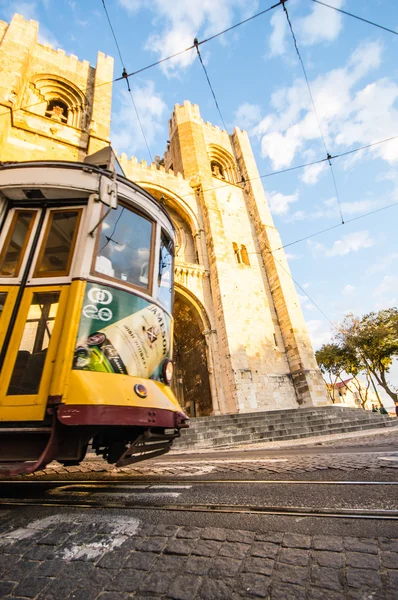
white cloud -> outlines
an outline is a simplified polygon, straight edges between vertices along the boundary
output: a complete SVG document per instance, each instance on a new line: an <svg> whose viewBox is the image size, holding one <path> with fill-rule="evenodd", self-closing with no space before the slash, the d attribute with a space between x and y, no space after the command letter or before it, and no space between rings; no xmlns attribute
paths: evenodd
<svg viewBox="0 0 398 600"><path fill-rule="evenodd" d="M345 217L356 214L368 212L381 205L381 202L374 200L357 200L359 201L347 202L341 202L341 209ZM323 202L323 206L317 210L312 214L312 218L334 218L340 214L337 198L333 197ZM388 204L388 198L383 200L383 204Z"/></svg>
<svg viewBox="0 0 398 600"><path fill-rule="evenodd" d="M293 26L298 38L299 46L309 46L323 42L330 42L336 39L341 31L343 22L341 14L321 5L313 4L312 8L306 16L298 18L293 18ZM272 32L269 41L269 57L281 56L286 53L289 47L286 41L286 35L289 34L286 16L282 10L277 9L274 12L270 21L272 28ZM343 4L344 0L330 0L330 4L339 9Z"/></svg>
<svg viewBox="0 0 398 600"><path fill-rule="evenodd" d="M302 254L298 254L287 252L285 254L287 260L290 261L294 260L298 260L302 258L303 258L303 256Z"/></svg>
<svg viewBox="0 0 398 600"><path fill-rule="evenodd" d="M318 4L314 4L310 14L297 20L296 28L298 33L299 44L308 46L325 41L330 42L337 38L342 28L342 15L337 12ZM329 4L339 9L343 4L343 0L329 0Z"/></svg>
<svg viewBox="0 0 398 600"><path fill-rule="evenodd" d="M361 87L361 81L382 63L382 46L377 42L368 42L357 47L347 61L344 67L335 69L318 76L310 83L322 130L328 147L342 151L353 146L366 145L392 136L397 133L398 111L398 84L391 78L386 77L375 80ZM253 131L260 140L262 157L271 159L274 169L290 167L299 151L306 156L311 145L315 141L319 144L319 130L304 81L300 79L295 81L292 86L280 88L272 94L270 103L271 109L267 116L259 120ZM398 139L366 150L364 154L379 157L391 164L398 161ZM308 167L302 176L303 182L311 184L315 182L322 171L320 166L314 164L314 168ZM350 164L352 156L345 159Z"/></svg>
<svg viewBox="0 0 398 600"><path fill-rule="evenodd" d="M245 130L250 131L255 124L257 124L261 117L261 110L260 106L253 104L245 103L240 105L235 113L234 121L238 127Z"/></svg>
<svg viewBox="0 0 398 600"><path fill-rule="evenodd" d="M303 221L301 220L307 219L307 213L304 212L306 211L301 210L297 210L299 211L296 211L287 219L286 220L291 223L298 221Z"/></svg>
<svg viewBox="0 0 398 600"><path fill-rule="evenodd" d="M382 258L381 261L370 266L367 272L370 274L381 271L386 270L392 265L396 270L398 263L398 253L390 253Z"/></svg>
<svg viewBox="0 0 398 600"><path fill-rule="evenodd" d="M237 20L248 17L256 12L258 4L256 0L248 3L244 0L192 0L152 0L152 2L145 2L141 0L119 0L119 4L131 14L135 13L141 10L150 10L154 15L153 23L155 31L147 40L146 48L156 53L161 58L171 55L192 45L195 37L202 38L208 37L232 25ZM196 59L196 51L192 50L162 64L161 68L165 74L171 75L178 69L187 67ZM225 42L221 36L221 43Z"/></svg>
<svg viewBox="0 0 398 600"><path fill-rule="evenodd" d="M304 220L329 219L334 219L340 216L340 211L336 197L333 197L323 201L319 208L308 213L302 210L299 210L290 215L287 221L292 222ZM389 196L383 197L378 200L360 200L349 202L341 202L341 209L344 217L348 218L349 216L366 213L378 208L389 205L393 200Z"/></svg>
<svg viewBox="0 0 398 600"><path fill-rule="evenodd" d="M290 204L298 201L299 197L298 193L293 194L289 195L285 195L282 193L273 191L268 193L269 205L272 213L279 215L285 215L289 212Z"/></svg>
<svg viewBox="0 0 398 600"><path fill-rule="evenodd" d="M285 15L282 10L278 10L273 12L270 22L273 29L269 41L269 45L270 49L269 56L279 56L285 53L286 47L286 41L285 39L287 31L287 20Z"/></svg>
<svg viewBox="0 0 398 600"><path fill-rule="evenodd" d="M322 243L315 243L309 240L308 245L312 248L314 256L323 256L330 257L347 255L351 252L358 252L360 249L372 247L376 242L369 236L369 232L367 230L363 230L343 236L341 240L336 240L331 248L326 248Z"/></svg>
<svg viewBox="0 0 398 600"><path fill-rule="evenodd" d="M354 291L355 293L356 288L355 286L348 284L346 285L345 285L342 291L342 293L344 296L348 296L353 295Z"/></svg>
<svg viewBox="0 0 398 600"><path fill-rule="evenodd" d="M118 153L124 152L132 154L142 149L146 149L146 145L138 122L130 96L126 90L119 91L120 105L119 111L114 115L112 123L112 144ZM159 94L155 90L155 85L153 81L147 80L142 87L138 87L132 90L135 103L149 147L150 147L156 136L162 133L164 128L164 114L166 109L166 105Z"/></svg>
<svg viewBox="0 0 398 600"><path fill-rule="evenodd" d="M298 294L298 295L302 309L311 312L315 310L316 310L316 308L306 295Z"/></svg>
<svg viewBox="0 0 398 600"><path fill-rule="evenodd" d="M385 275L382 280L378 287L374 289L373 296L377 297L393 293L393 294L398 293L398 276L394 275Z"/></svg>
<svg viewBox="0 0 398 600"><path fill-rule="evenodd" d="M311 340L315 350L324 344L331 342L331 328L328 322L321 320L314 320L316 319L306 321L307 329Z"/></svg>
<svg viewBox="0 0 398 600"><path fill-rule="evenodd" d="M326 162L320 163L313 165L308 166L304 168L303 172L300 176L301 181L309 185L313 185L318 182L320 176L325 170L327 166Z"/></svg>

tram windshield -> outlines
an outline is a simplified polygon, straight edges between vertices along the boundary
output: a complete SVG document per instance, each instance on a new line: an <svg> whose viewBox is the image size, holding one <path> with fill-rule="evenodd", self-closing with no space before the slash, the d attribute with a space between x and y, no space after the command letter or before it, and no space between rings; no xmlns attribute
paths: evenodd
<svg viewBox="0 0 398 600"><path fill-rule="evenodd" d="M24 255L28 241L30 232L33 225L35 215L35 211L22 210L16 212L10 227L9 234L0 256L0 277L14 277L18 276L19 271Z"/></svg>
<svg viewBox="0 0 398 600"><path fill-rule="evenodd" d="M120 204L117 209L111 211L101 225L98 248L95 260L95 271L110 278L120 280L132 285L147 289L150 287L150 272L153 229L153 223L145 217Z"/></svg>

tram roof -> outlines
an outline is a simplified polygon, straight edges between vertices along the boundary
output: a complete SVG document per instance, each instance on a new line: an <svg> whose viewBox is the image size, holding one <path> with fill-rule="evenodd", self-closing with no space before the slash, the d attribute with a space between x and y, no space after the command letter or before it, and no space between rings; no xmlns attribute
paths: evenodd
<svg viewBox="0 0 398 600"><path fill-rule="evenodd" d="M39 160L35 161L3 162L0 162L0 170L22 168L33 168L37 167L56 168L79 169L95 172L100 174L105 173L108 175L113 175L112 171L91 163L85 162L46 160ZM123 175L119 174L116 170L116 180L125 185L142 194L160 209L163 214L167 217L173 229L175 229L174 225L166 209L146 190Z"/></svg>

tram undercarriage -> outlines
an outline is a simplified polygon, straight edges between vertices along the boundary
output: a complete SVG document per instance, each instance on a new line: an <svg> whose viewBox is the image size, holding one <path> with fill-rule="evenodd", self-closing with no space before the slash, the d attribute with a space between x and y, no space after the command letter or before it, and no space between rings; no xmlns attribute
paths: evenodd
<svg viewBox="0 0 398 600"><path fill-rule="evenodd" d="M89 448L108 462L120 467L165 454L170 450L173 441L180 436L180 429L170 428L130 426L65 426L53 415L49 420L42 423L26 423L21 427L21 423L8 423L0 429L0 473L13 476L23 474L27 474L43 469L54 459L65 466L77 466L83 461Z"/></svg>

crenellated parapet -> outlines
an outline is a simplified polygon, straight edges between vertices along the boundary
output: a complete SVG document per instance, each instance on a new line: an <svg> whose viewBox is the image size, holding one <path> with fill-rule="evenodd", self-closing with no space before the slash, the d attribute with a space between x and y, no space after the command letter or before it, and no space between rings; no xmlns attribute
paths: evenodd
<svg viewBox="0 0 398 600"><path fill-rule="evenodd" d="M47 158L62 160L83 160L88 153L92 153L109 144L113 67L113 58L99 52L96 67L91 66L88 60L81 61L75 54L67 55L63 49L53 47L38 42L38 22L26 20L16 13L9 24L1 22L0 27L0 106L4 106L0 113L0 151L2 160L15 161Z"/></svg>

